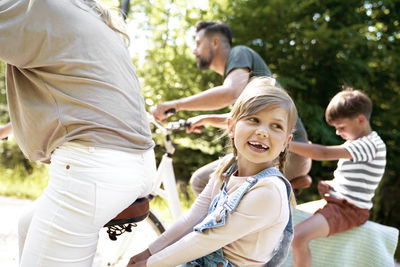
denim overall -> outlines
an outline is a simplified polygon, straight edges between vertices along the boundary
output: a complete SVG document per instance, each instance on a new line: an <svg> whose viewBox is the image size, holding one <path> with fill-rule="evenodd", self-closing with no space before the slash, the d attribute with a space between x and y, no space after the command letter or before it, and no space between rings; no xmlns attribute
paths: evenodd
<svg viewBox="0 0 400 267"><path fill-rule="evenodd" d="M264 170L260 172L253 177L250 177L236 190L232 194L228 195L226 189L227 183L223 182L220 192L215 196L210 205L207 216L199 224L194 227L194 231L202 232L207 229L225 225L227 213L231 213L235 210L243 196L251 187L255 185L258 180L270 176L278 176L283 180L286 186L288 201L291 193L291 185L276 168L272 167ZM293 233L292 216L290 211L289 219L282 235L278 247L274 249L274 254L270 261L264 266L279 266L286 259L291 242L293 238ZM233 267L234 265L224 258L222 248L207 255L188 263L183 266L192 267ZM232 169L233 169L232 165L227 172L233 172ZM289 202L289 211L291 210Z"/></svg>

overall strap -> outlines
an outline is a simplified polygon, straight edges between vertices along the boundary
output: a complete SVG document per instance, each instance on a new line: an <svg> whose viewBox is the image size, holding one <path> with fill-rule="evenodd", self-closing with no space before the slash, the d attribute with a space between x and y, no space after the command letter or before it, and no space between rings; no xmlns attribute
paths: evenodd
<svg viewBox="0 0 400 267"><path fill-rule="evenodd" d="M271 176L277 176L282 178L284 177L282 173L277 169L274 167L270 167L272 168L265 169L254 176L252 177L248 177L244 183L236 190L231 194L229 195L227 200L224 204L224 209L225 207L226 211L230 213L235 210L244 194L252 187L256 184L259 179L265 178ZM290 195L290 190L289 193Z"/></svg>
<svg viewBox="0 0 400 267"><path fill-rule="evenodd" d="M264 265L266 267L272 267L281 266L283 262L284 262L288 255L291 243L293 239L294 234L292 217L291 208L290 202L291 186L290 182L285 178L282 176L280 176L281 179L285 184L287 190L287 194L289 210L289 219L287 225L286 225L282 235L281 240L277 248L274 249L272 258L271 258L269 262Z"/></svg>
<svg viewBox="0 0 400 267"><path fill-rule="evenodd" d="M212 201L209 208L208 215L198 224L193 228L195 231L202 232L207 229L211 228L218 227L225 225L227 214L233 212L237 207L243 196L251 187L255 185L258 180L271 176L279 176L282 180L287 181L279 170L273 167L264 170L252 177L248 177L246 181L237 189L231 194L227 194L226 189L227 183L223 182L220 192ZM289 189L290 191L290 185L288 181Z"/></svg>

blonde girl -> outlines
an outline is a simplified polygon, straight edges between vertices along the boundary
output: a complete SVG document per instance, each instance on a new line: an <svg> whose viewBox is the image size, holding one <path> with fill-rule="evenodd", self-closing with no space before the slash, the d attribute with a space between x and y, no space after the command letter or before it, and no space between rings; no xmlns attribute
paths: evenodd
<svg viewBox="0 0 400 267"><path fill-rule="evenodd" d="M290 211L289 198L292 194L290 185L279 170L283 168L288 144L290 142L297 115L296 109L292 100L284 90L271 86L268 78L256 78L249 83L236 102L228 120L228 136L232 141L234 153L232 157L224 161L210 180L205 189L199 196L189 211L143 252L131 258L128 266L134 267L143 266L176 266L180 264L187 266L263 266L267 263L272 266L281 262L285 257L293 235Z"/></svg>

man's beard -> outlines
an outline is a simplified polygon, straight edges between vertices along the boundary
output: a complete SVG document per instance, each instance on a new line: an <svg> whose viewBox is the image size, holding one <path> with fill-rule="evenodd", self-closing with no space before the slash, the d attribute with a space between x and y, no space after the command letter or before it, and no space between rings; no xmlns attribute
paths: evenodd
<svg viewBox="0 0 400 267"><path fill-rule="evenodd" d="M207 58L199 56L198 59L198 63L197 65L200 70L208 70L210 67L210 65L214 57L214 55L213 51L209 50L209 57Z"/></svg>

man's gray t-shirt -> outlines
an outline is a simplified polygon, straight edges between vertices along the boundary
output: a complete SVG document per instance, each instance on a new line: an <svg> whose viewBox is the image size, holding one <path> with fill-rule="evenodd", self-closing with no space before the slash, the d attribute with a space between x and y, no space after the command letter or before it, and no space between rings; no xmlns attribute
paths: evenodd
<svg viewBox="0 0 400 267"><path fill-rule="evenodd" d="M242 68L247 68L250 72L250 78L256 76L264 76L273 77L271 72L259 54L250 48L245 46L234 46L230 51L227 62L225 68L224 79L232 70ZM295 127L295 131L293 136L293 140L301 142L307 142L308 140L307 134L299 116ZM276 80L276 86L281 87L281 86Z"/></svg>
<svg viewBox="0 0 400 267"><path fill-rule="evenodd" d="M224 79L232 70L240 68L247 68L250 72L250 77L257 76L266 76L271 77L273 76L271 72L259 54L253 50L248 47L244 46L234 46L230 51L226 65L225 70Z"/></svg>

